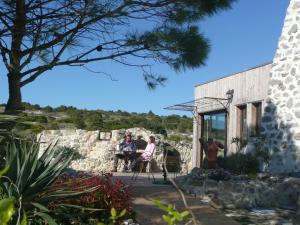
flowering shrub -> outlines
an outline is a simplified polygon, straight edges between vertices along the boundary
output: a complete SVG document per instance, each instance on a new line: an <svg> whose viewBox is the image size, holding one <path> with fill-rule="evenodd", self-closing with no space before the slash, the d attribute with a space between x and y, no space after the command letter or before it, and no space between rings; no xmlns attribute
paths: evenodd
<svg viewBox="0 0 300 225"><path fill-rule="evenodd" d="M103 211L95 212L92 215L102 219L109 216L110 210L113 208L117 210L117 211L121 211L125 209L127 213L127 217L130 217L132 212L131 201L132 203L130 192L130 186L118 179L113 179L111 174L106 174L102 176L82 173L75 175L65 175L61 176L55 181L51 187L53 189L59 189L64 188L65 190L76 191L83 191L87 190L91 188L96 188L92 191L75 197L68 200L52 202L49 206L49 208L54 209L59 205L65 204L78 205L88 208L99 209L103 209Z"/></svg>

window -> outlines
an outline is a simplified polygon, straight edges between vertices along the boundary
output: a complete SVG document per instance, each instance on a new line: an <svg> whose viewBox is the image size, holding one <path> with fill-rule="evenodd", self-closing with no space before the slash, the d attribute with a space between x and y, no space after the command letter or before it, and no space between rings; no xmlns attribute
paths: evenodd
<svg viewBox="0 0 300 225"><path fill-rule="evenodd" d="M261 102L257 102L259 103L253 103L252 106L252 120L251 131L252 135L256 136L259 135L261 123L262 115L262 106Z"/></svg>
<svg viewBox="0 0 300 225"><path fill-rule="evenodd" d="M237 134L239 138L246 140L247 138L247 107L246 105L242 105L237 107Z"/></svg>
<svg viewBox="0 0 300 225"><path fill-rule="evenodd" d="M207 138L212 138L216 141L220 142L221 144L225 145L226 139L226 126L227 128L226 121L226 112L215 112L217 113L205 114L204 117L204 124L202 138L206 141L209 139Z"/></svg>

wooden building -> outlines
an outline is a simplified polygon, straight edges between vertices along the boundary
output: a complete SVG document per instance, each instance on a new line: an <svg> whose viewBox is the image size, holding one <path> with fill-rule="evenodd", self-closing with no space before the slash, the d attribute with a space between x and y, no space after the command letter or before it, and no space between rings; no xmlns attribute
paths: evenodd
<svg viewBox="0 0 300 225"><path fill-rule="evenodd" d="M194 102L195 110L194 116L193 143L193 166L200 166L203 158L203 150L199 141L199 137L205 140L211 138L225 145L224 154L226 155L236 151L237 145L231 142L236 138L241 141L250 139L258 135L260 125L264 106L268 93L268 85L270 76L271 64L265 64L260 66L243 71L195 86L195 98Z"/></svg>
<svg viewBox="0 0 300 225"><path fill-rule="evenodd" d="M184 110L193 112L194 117L193 136L193 148L192 153L193 167L200 167L203 161L204 156L203 149L199 140L201 137L205 142L209 137L221 143L225 146L223 154L226 155L236 151L237 145L231 142L234 140L248 140L257 135L260 127L263 110L268 93L268 86L270 75L271 63L262 65L243 71L219 78L215 80L200 84L195 86L195 99L192 101L175 105L167 108L170 109Z"/></svg>

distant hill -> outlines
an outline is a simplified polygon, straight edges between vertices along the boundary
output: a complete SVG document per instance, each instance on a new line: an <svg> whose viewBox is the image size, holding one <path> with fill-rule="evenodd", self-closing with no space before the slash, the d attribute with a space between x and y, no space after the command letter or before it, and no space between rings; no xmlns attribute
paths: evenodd
<svg viewBox="0 0 300 225"><path fill-rule="evenodd" d="M21 136L25 136L34 133L38 133L46 129L74 129L99 130L108 131L116 129L125 129L133 127L143 127L156 133L162 134L167 136L169 134L185 134L190 135L192 132L192 118L190 117L177 115L163 116L155 115L151 110L147 113L131 113L124 111L85 110L76 108L71 106L61 106L54 108L50 106L44 107L27 103L23 103L25 108L24 112L14 117L9 116L4 114L0 114L0 126L6 126L8 120L14 124L13 129L14 132ZM3 111L5 105L1 105Z"/></svg>

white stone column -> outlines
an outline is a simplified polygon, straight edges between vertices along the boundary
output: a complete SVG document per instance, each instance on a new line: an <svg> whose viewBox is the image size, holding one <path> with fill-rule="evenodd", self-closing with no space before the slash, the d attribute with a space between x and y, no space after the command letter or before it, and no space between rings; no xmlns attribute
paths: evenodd
<svg viewBox="0 0 300 225"><path fill-rule="evenodd" d="M287 172L300 171L300 0L291 0L287 11L281 36L279 40L277 51L273 61L269 85L268 98L265 105L263 119L262 118L263 134L266 136L267 140L266 146L268 146L273 156L273 158L269 170L276 172Z"/></svg>

